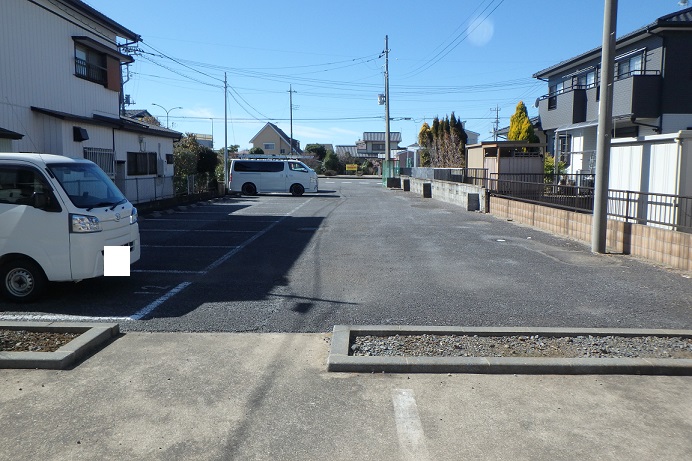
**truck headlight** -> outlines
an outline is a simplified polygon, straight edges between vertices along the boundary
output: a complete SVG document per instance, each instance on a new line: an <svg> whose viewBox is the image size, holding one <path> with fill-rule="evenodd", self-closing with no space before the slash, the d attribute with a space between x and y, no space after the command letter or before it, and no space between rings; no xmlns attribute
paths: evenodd
<svg viewBox="0 0 692 461"><path fill-rule="evenodd" d="M70 228L72 233L87 233L98 232L103 231L98 218L94 216L70 214Z"/></svg>
<svg viewBox="0 0 692 461"><path fill-rule="evenodd" d="M130 219L130 224L134 224L138 222L138 212L136 208L137 207L133 207L131 212Z"/></svg>

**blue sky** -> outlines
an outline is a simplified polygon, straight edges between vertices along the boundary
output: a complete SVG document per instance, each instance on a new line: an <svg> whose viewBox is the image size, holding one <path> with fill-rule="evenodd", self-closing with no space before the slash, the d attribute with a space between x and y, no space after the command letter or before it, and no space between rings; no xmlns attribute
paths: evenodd
<svg viewBox="0 0 692 461"><path fill-rule="evenodd" d="M546 84L531 77L534 73L601 45L603 25L604 0L563 1L559 0L461 0L446 2L348 0L340 2L308 0L297 1L149 0L129 2L110 0L85 0L91 6L143 37L124 92L136 102L130 109L146 109L166 124L165 112L153 102L169 110L171 128L183 132L213 134L216 149L224 146L224 71L228 77L228 143L248 148L251 139L268 120L290 133L289 87L293 88L293 134L303 147L308 143L354 144L365 131L385 131L384 106L378 105L377 95L384 92L384 37L389 36L389 66L391 131L402 131L402 145L415 144L422 123L453 112L484 140L491 139L496 106L499 110L500 126L507 126L518 102L523 99L531 117L538 114L532 103L548 91ZM621 36L682 8L676 0L619 0L617 34Z"/></svg>

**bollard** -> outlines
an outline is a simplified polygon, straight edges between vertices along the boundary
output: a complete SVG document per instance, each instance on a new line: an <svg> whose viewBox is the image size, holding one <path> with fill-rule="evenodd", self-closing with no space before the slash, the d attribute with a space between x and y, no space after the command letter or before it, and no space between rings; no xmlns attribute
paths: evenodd
<svg viewBox="0 0 692 461"><path fill-rule="evenodd" d="M476 193L469 193L467 197L467 211L479 211L480 209L480 194Z"/></svg>
<svg viewBox="0 0 692 461"><path fill-rule="evenodd" d="M399 188L401 187L401 183L400 178L387 178L386 182L387 188Z"/></svg>
<svg viewBox="0 0 692 461"><path fill-rule="evenodd" d="M426 198L432 198L432 183L424 183L423 186L423 197Z"/></svg>

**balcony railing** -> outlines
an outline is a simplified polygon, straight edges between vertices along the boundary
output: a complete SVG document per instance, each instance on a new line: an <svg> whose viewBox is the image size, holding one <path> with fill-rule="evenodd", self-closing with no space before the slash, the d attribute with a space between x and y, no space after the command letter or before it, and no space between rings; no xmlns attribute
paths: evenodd
<svg viewBox="0 0 692 461"><path fill-rule="evenodd" d="M584 122L597 118L599 101L600 97L598 83L592 84L574 84L540 97L538 102L542 125L544 129L553 129L561 126ZM659 70L650 71L631 71L616 77L613 87L613 116L633 114L636 118L656 118L659 114L660 86L663 82Z"/></svg>
<svg viewBox="0 0 692 461"><path fill-rule="evenodd" d="M94 82L99 83L105 84L107 80L107 72L105 68L95 65L84 60L79 58L75 58L75 74L80 77Z"/></svg>

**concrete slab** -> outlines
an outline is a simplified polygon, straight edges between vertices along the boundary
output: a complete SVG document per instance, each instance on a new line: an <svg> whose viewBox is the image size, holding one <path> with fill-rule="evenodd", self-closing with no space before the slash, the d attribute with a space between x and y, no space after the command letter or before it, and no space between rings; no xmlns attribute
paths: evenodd
<svg viewBox="0 0 692 461"><path fill-rule="evenodd" d="M169 460L352 460L401 461L417 454L419 460L545 460L600 459L619 460L646 459L686 459L692 451L692 377L612 375L608 376L337 373L326 371L330 334L128 333L72 370L3 370L0 374L0 459L24 460L125 459Z"/></svg>
<svg viewBox="0 0 692 461"><path fill-rule="evenodd" d="M333 329L331 348L327 363L327 371L340 372L400 373L467 373L502 374L635 374L658 375L692 375L692 359L610 358L476 357L418 357L396 356L349 356L352 339L356 336L422 335L469 335L492 336L512 335L569 336L660 336L692 338L692 330L644 329L561 328L499 327L396 326L359 326L337 325Z"/></svg>

